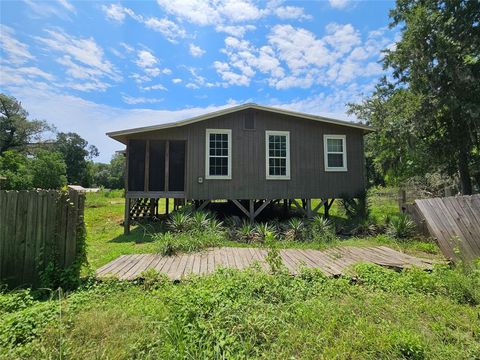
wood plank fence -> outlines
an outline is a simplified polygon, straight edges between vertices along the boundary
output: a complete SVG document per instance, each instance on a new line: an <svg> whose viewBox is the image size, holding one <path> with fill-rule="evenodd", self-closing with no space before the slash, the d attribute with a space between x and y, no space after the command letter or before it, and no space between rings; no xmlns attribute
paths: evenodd
<svg viewBox="0 0 480 360"><path fill-rule="evenodd" d="M436 198L416 200L415 203L416 210L420 217L420 221L425 224L431 236L436 239L441 250L446 257L455 261L461 260L466 261L470 261L480 257L480 194L478 195ZM419 219L414 217L418 224Z"/></svg>
<svg viewBox="0 0 480 360"><path fill-rule="evenodd" d="M85 232L84 223L84 209L85 195L74 190L63 192L55 190L40 190L36 191L0 191L0 283L6 284L10 287L25 286L38 286L40 282L40 274L50 262L54 262L59 269L66 269L74 263L83 245L77 243L81 231Z"/></svg>

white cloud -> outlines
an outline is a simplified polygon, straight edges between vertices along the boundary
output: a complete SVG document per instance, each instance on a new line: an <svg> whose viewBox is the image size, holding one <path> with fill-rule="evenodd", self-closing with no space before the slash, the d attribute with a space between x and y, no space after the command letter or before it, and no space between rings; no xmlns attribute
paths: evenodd
<svg viewBox="0 0 480 360"><path fill-rule="evenodd" d="M130 105L145 104L153 104L158 103L163 101L163 99L153 98L138 97L134 97L127 95L122 95L122 99L125 103Z"/></svg>
<svg viewBox="0 0 480 360"><path fill-rule="evenodd" d="M204 50L198 46L194 45L195 44L190 44L189 47L190 54L195 57L201 57L205 52L205 50Z"/></svg>
<svg viewBox="0 0 480 360"><path fill-rule="evenodd" d="M29 8L31 12L30 15L32 17L48 17L53 15L66 20L70 20L69 13L76 13L75 7L71 3L66 0L49 1L45 1L41 2L32 0L22 0Z"/></svg>
<svg viewBox="0 0 480 360"><path fill-rule="evenodd" d="M173 80L172 78L172 83L177 84L182 82L182 79L178 78L174 78Z"/></svg>
<svg viewBox="0 0 480 360"><path fill-rule="evenodd" d="M108 19L113 20L119 22L123 22L127 14L124 7L118 4L110 4L109 6L105 5L102 5L102 9L105 13Z"/></svg>
<svg viewBox="0 0 480 360"><path fill-rule="evenodd" d="M69 35L57 29L53 29L44 31L49 35L46 37L35 36L36 40L45 45L50 49L67 55L73 60L97 70L102 74L112 79L117 80L121 78L119 74L111 62L105 59L103 49L97 44L93 38L78 38Z"/></svg>
<svg viewBox="0 0 480 360"><path fill-rule="evenodd" d="M186 31L175 23L165 18L161 19L152 17L144 21L144 24L149 28L155 31L159 32L167 38L171 42L175 42L177 38L184 38L186 35Z"/></svg>
<svg viewBox="0 0 480 360"><path fill-rule="evenodd" d="M174 22L166 18L161 18L152 17L146 18L141 15L136 14L132 9L123 6L119 4L112 4L108 5L102 5L102 9L108 19L121 23L123 23L126 17L128 16L138 22L143 23L146 27L162 34L169 42L176 42L178 38L183 38L187 35L184 29Z"/></svg>
<svg viewBox="0 0 480 360"><path fill-rule="evenodd" d="M35 58L29 51L27 45L21 42L14 38L15 33L13 29L4 25L0 24L0 41L1 49L6 53L6 57L10 63L17 64L24 64L30 60L34 60Z"/></svg>
<svg viewBox="0 0 480 360"><path fill-rule="evenodd" d="M97 44L93 38L77 38L67 34L58 29L45 30L47 37L36 36L35 38L38 42L46 46L46 50L56 52L62 55L55 60L65 67L65 71L67 78L65 82L60 86L66 86L81 91L93 91L97 90L102 91L106 90L110 85L105 79L107 78L114 81L119 81L123 78L112 63L105 58L103 49ZM85 81L84 83L78 81L80 80Z"/></svg>
<svg viewBox="0 0 480 360"><path fill-rule="evenodd" d="M58 0L59 4L63 6L64 8L73 13L76 13L75 7L67 0Z"/></svg>
<svg viewBox="0 0 480 360"><path fill-rule="evenodd" d="M190 89L197 89L201 88L196 84L194 83L189 82L191 83L187 83L185 86Z"/></svg>
<svg viewBox="0 0 480 360"><path fill-rule="evenodd" d="M211 0L185 0L181 1L157 0L157 3L167 12L177 17L198 25L216 25L228 23L235 23L258 20L267 13L256 6L252 1L246 0L227 0L223 1Z"/></svg>
<svg viewBox="0 0 480 360"><path fill-rule="evenodd" d="M172 74L172 70L168 68L164 68L162 71L163 74L168 75Z"/></svg>
<svg viewBox="0 0 480 360"><path fill-rule="evenodd" d="M238 38L242 38L245 34L248 31L252 31L256 29L256 26L252 25L219 25L214 29L218 32L224 32L228 34Z"/></svg>
<svg viewBox="0 0 480 360"><path fill-rule="evenodd" d="M351 2L351 0L329 0L330 5L334 8L341 9L343 9L347 7Z"/></svg>
<svg viewBox="0 0 480 360"><path fill-rule="evenodd" d="M220 78L224 81L223 86L235 85L248 86L254 78L258 72L268 76L262 80L275 89L302 88L309 88L314 85L332 86L337 83L342 84L349 83L358 78L377 76L383 71L377 62L380 50L391 43L389 36L385 36L386 29L380 29L369 33L366 39L362 40L360 33L350 24L343 24L329 23L325 29L325 34L322 38L305 29L295 27L291 25L277 25L272 27L267 37L267 44L259 47L252 44L246 40L230 36L225 38L225 48L220 51L227 56L226 61L216 60L213 65Z"/></svg>
<svg viewBox="0 0 480 360"><path fill-rule="evenodd" d="M146 50L141 50L137 52L137 58L136 63L138 67L145 68L152 67L156 64L158 63L158 59L150 52Z"/></svg>
<svg viewBox="0 0 480 360"><path fill-rule="evenodd" d="M168 89L164 86L161 84L158 84L150 86L142 87L142 90L147 91L156 90L160 90L167 91Z"/></svg>
<svg viewBox="0 0 480 360"><path fill-rule="evenodd" d="M296 20L312 19L312 16L310 15L305 14L305 12L303 8L294 6L280 6L282 7L277 7L274 11L275 14L281 19L298 19Z"/></svg>

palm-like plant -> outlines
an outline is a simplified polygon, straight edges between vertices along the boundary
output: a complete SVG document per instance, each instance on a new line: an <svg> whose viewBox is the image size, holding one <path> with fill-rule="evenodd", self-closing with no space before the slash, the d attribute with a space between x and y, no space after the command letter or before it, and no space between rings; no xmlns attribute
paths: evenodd
<svg viewBox="0 0 480 360"><path fill-rule="evenodd" d="M192 214L191 219L191 224L193 228L198 229L203 229L208 226L211 219L211 217L210 213L202 211L197 211Z"/></svg>
<svg viewBox="0 0 480 360"><path fill-rule="evenodd" d="M168 220L167 225L170 230L174 232L185 232L191 229L191 219L192 219L191 215L186 212L175 211L177 212L173 212L170 216L170 219Z"/></svg>
<svg viewBox="0 0 480 360"><path fill-rule="evenodd" d="M264 242L267 237L270 237L275 235L275 227L270 224L266 222L264 223L260 223L255 226L255 231L256 237L259 241Z"/></svg>
<svg viewBox="0 0 480 360"><path fill-rule="evenodd" d="M404 214L400 214L399 216L391 218L388 224L387 230L387 234L396 238L400 239L404 239L409 237L413 235L415 231L416 226L414 222L410 219L408 215Z"/></svg>
<svg viewBox="0 0 480 360"><path fill-rule="evenodd" d="M305 224L301 219L297 218L293 218L289 220L288 224L288 228L285 234L286 239L296 241L303 241L305 238L305 232L306 228Z"/></svg>

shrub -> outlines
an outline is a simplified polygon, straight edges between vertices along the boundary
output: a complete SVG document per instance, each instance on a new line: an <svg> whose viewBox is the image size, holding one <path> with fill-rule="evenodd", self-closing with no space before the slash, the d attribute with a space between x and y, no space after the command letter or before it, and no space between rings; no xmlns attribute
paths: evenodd
<svg viewBox="0 0 480 360"><path fill-rule="evenodd" d="M398 239L404 239L413 236L415 232L416 226L414 222L410 219L408 215L404 214L399 214L398 216L390 219L387 228L387 234Z"/></svg>
<svg viewBox="0 0 480 360"><path fill-rule="evenodd" d="M356 222L367 219L369 217L370 211L368 199L366 192L363 192L353 197L343 197L341 200L341 204L343 208L348 219Z"/></svg>
<svg viewBox="0 0 480 360"><path fill-rule="evenodd" d="M172 231L175 232L185 232L191 229L192 225L192 218L190 214L185 212L177 211L176 211L171 214L169 219L167 223L168 228Z"/></svg>
<svg viewBox="0 0 480 360"><path fill-rule="evenodd" d="M255 232L256 236L255 237L257 240L261 242L265 242L266 238L270 235L275 235L275 227L272 225L266 222L267 223L259 223L255 225Z"/></svg>
<svg viewBox="0 0 480 360"><path fill-rule="evenodd" d="M158 233L153 235L154 240L158 242L158 252L163 255L173 255L180 252L189 252L198 251L205 248L219 246L223 243L225 233L222 231L212 230L209 226L203 230L192 230L188 232L176 233L167 232L165 233Z"/></svg>
<svg viewBox="0 0 480 360"><path fill-rule="evenodd" d="M309 236L311 241L320 242L326 242L326 243L334 241L336 238L334 231L333 223L328 219L322 216L318 215L310 222L309 227Z"/></svg>
<svg viewBox="0 0 480 360"><path fill-rule="evenodd" d="M285 239L295 241L304 241L306 237L307 233L307 229L305 224L303 220L298 218L293 218L289 220L288 225L287 231L285 233Z"/></svg>
<svg viewBox="0 0 480 360"><path fill-rule="evenodd" d="M248 221L244 221L241 226L237 229L235 231L235 237L238 241L246 243L250 243L255 241L256 237L256 230L254 226Z"/></svg>

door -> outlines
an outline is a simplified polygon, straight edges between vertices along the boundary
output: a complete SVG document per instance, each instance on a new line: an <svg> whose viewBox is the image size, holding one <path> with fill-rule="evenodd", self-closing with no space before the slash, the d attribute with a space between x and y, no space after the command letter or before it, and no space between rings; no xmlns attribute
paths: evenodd
<svg viewBox="0 0 480 360"><path fill-rule="evenodd" d="M186 150L186 141L182 140L170 140L169 143L169 147L168 152L169 156L168 177L168 191L185 191L185 172Z"/></svg>

